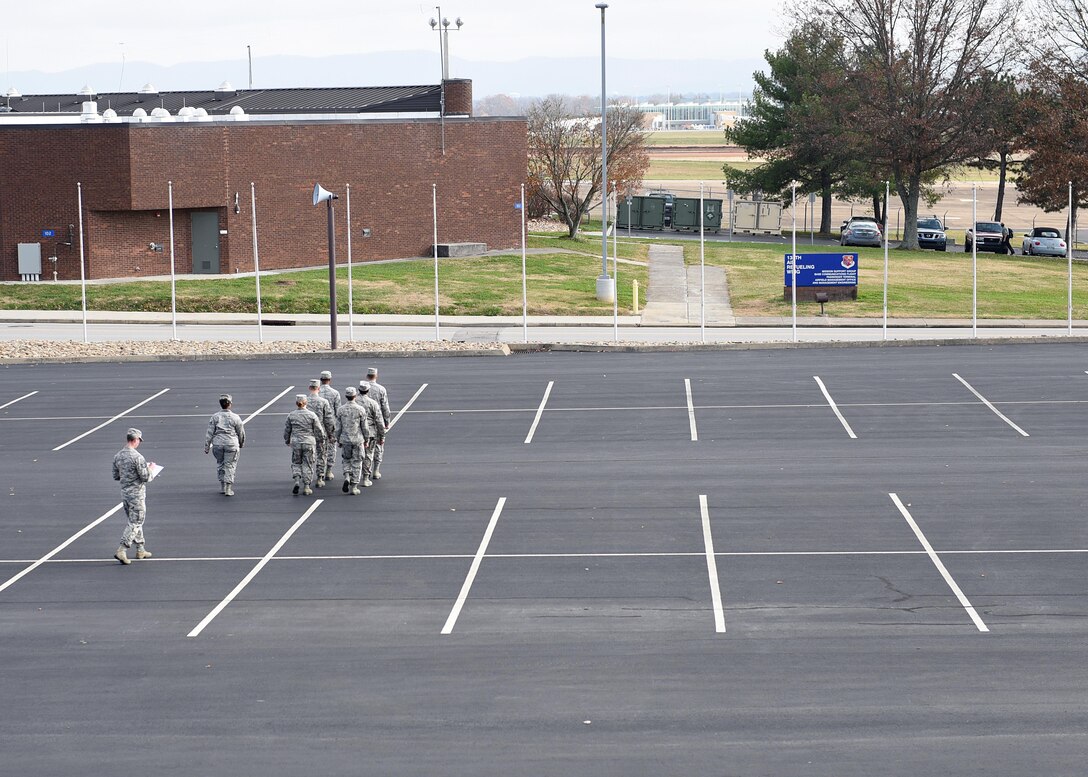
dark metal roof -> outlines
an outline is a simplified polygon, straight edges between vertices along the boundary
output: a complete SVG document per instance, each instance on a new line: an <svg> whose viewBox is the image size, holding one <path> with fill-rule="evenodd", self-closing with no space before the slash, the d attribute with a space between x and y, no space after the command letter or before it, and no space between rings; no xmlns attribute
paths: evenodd
<svg viewBox="0 0 1088 777"><path fill-rule="evenodd" d="M439 112L441 100L441 87L437 85L414 86L321 88L240 89L227 91L177 91L146 94L128 92L91 95L29 95L8 98L0 95L0 106L9 105L12 113L81 113L83 101L96 101L100 112L110 107L121 116L130 116L135 109L142 108L149 113L155 108L162 107L175 115L182 107L203 108L211 115L225 115L235 106L241 106L247 114L336 114L402 112Z"/></svg>

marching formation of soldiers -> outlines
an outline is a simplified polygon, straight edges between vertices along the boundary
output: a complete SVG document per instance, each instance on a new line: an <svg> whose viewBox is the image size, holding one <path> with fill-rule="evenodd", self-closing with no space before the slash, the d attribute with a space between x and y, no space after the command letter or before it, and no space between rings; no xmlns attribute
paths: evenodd
<svg viewBox="0 0 1088 777"><path fill-rule="evenodd" d="M284 443L291 448L291 470L294 494L312 495L314 487L321 488L334 479L335 450L340 447L344 481L342 488L344 494L360 495L360 487L369 487L380 478L385 439L391 422L387 390L377 381L377 368L370 368L358 387L348 386L342 396L332 385L332 372L323 370L318 379L311 380L306 394L296 394L296 409L287 415L284 430ZM126 551L136 544L138 560L152 557L144 546L145 486L151 478L146 460L137 451L143 437L141 430L130 428L126 434L126 445L113 459L113 477L121 483L124 508L128 521L115 557L122 564L131 564ZM210 418L203 451L215 457L221 494L234 497L233 485L240 451L246 439L243 421L232 409L233 399L228 393L219 397L220 410Z"/></svg>

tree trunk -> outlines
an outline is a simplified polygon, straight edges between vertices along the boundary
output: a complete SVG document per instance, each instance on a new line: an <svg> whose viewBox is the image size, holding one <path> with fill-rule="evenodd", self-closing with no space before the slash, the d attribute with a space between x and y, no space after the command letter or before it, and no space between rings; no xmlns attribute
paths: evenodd
<svg viewBox="0 0 1088 777"><path fill-rule="evenodd" d="M820 173L821 189L821 212L819 233L823 235L829 235L831 232L832 208L833 195L832 190L832 179L830 171L826 169L822 169Z"/></svg>
<svg viewBox="0 0 1088 777"><path fill-rule="evenodd" d="M905 188L897 182L897 189L899 190L904 210L904 219L902 239L900 248L911 250L919 250L917 224L921 182L921 172L912 172L909 177L909 182Z"/></svg>
<svg viewBox="0 0 1088 777"><path fill-rule="evenodd" d="M567 213L568 238L573 238L577 235L582 217L581 209L575 209L573 213Z"/></svg>
<svg viewBox="0 0 1088 777"><path fill-rule="evenodd" d="M882 208L882 195L876 192L872 197L873 210L876 221L880 224L886 223L886 208Z"/></svg>
<svg viewBox="0 0 1088 777"><path fill-rule="evenodd" d="M993 220L1001 223L1006 182L1008 163L1008 152L1002 151L999 158L999 180L997 190L997 197Z"/></svg>

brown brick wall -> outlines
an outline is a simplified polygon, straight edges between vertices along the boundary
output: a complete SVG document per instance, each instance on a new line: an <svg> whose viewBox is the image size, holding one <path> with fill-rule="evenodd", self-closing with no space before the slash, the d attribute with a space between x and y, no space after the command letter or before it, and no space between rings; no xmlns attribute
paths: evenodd
<svg viewBox="0 0 1088 777"><path fill-rule="evenodd" d="M527 171L526 125L523 120L446 118L444 156L441 152L441 126L438 120L347 122L255 122L143 125L78 125L59 127L0 127L0 281L17 279L17 243L39 240L41 228L56 228L59 239L66 239L68 223L77 223L77 244L58 251L61 278L79 278L76 180L83 181L89 277L165 274L169 269L168 180L173 182L175 214L175 252L177 273L191 272L189 211L215 209L220 213L220 261L223 274L253 270L250 182L255 183L261 269L275 269L327 264L326 209L310 205L315 181L341 196L335 203L337 258L347 259L346 184L351 186L353 261L428 255L432 241L431 184L438 183L439 242L486 242L490 248L514 248L520 244L520 222L513 206ZM167 245L162 254L148 251L150 241ZM371 227L373 237L362 240L362 227ZM241 208L234 212L235 192ZM44 244L43 257L53 252Z"/></svg>
<svg viewBox="0 0 1088 777"><path fill-rule="evenodd" d="M445 115L450 116L471 116L473 111L472 92L472 81L468 79L450 79L443 82L445 107Z"/></svg>

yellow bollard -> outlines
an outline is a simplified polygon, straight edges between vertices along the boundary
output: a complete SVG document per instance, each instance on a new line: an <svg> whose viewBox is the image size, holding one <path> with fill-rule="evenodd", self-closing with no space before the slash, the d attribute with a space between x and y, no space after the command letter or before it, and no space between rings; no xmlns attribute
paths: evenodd
<svg viewBox="0 0 1088 777"><path fill-rule="evenodd" d="M639 314L639 284L637 279L633 279L632 282L633 312L634 316Z"/></svg>

